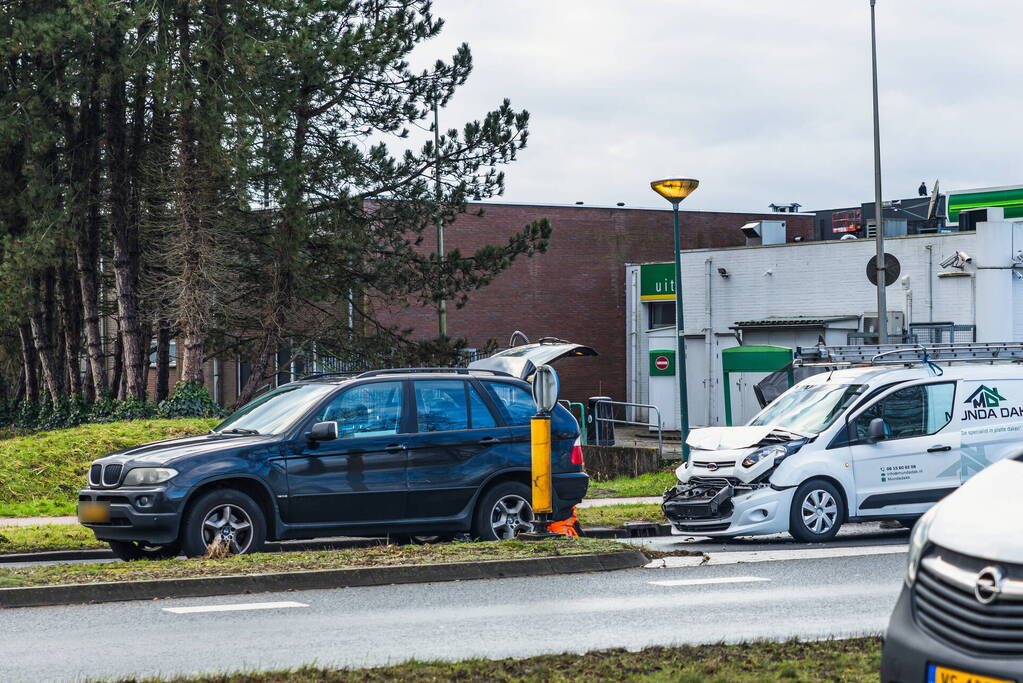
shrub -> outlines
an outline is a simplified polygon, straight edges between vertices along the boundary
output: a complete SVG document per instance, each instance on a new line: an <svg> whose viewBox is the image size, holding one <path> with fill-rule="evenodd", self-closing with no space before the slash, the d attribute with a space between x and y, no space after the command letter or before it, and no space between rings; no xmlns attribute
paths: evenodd
<svg viewBox="0 0 1023 683"><path fill-rule="evenodd" d="M196 382L179 381L175 386L173 394L158 405L157 414L163 418L207 418L224 416L224 411L216 404L203 384Z"/></svg>

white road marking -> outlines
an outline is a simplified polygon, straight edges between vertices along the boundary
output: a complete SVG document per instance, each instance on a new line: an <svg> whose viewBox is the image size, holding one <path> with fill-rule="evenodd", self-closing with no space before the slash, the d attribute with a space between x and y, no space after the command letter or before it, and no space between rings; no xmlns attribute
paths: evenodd
<svg viewBox="0 0 1023 683"><path fill-rule="evenodd" d="M214 612L222 612L287 608L304 607L310 606L304 603L289 601L281 601L279 602L247 603L200 606L163 608L164 611L176 614L184 614Z"/></svg>
<svg viewBox="0 0 1023 683"><path fill-rule="evenodd" d="M655 560L645 566L648 568L676 568L700 566L794 560L829 559L833 558L896 554L908 552L908 544L888 545L851 547L790 549L726 552L714 552L699 556L671 556Z"/></svg>
<svg viewBox="0 0 1023 683"><path fill-rule="evenodd" d="M766 582L771 580L769 578L755 577L719 577L717 578L691 579L668 580L652 581L646 582L652 585L664 586L668 587L722 584L744 583L751 582Z"/></svg>

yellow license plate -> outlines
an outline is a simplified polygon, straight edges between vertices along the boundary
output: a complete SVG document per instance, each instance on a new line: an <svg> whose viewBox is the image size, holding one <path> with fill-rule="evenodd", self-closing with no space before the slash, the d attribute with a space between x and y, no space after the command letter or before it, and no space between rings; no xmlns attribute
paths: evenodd
<svg viewBox="0 0 1023 683"><path fill-rule="evenodd" d="M945 667L934 665L930 665L928 671L928 683L1015 683L1010 680L969 673Z"/></svg>
<svg viewBox="0 0 1023 683"><path fill-rule="evenodd" d="M109 503L105 502L81 501L78 506L78 518L80 523L106 523L110 521L110 512Z"/></svg>

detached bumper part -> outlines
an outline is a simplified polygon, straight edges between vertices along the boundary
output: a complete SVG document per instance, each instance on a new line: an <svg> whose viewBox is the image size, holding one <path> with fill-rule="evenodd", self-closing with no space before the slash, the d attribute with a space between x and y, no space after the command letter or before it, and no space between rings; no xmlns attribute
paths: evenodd
<svg viewBox="0 0 1023 683"><path fill-rule="evenodd" d="M662 506L666 517L673 523L680 524L694 520L710 520L727 518L731 514L733 507L731 501L735 490L730 486L726 486L711 495L707 495L699 489L692 487L677 486L667 492Z"/></svg>
<svg viewBox="0 0 1023 683"><path fill-rule="evenodd" d="M794 489L778 490L768 487L737 491L731 486L708 486L704 484L692 485L682 484L666 492L663 507L666 516L672 524L672 534L683 535L689 534L715 536L758 535L784 532L788 530L789 511Z"/></svg>

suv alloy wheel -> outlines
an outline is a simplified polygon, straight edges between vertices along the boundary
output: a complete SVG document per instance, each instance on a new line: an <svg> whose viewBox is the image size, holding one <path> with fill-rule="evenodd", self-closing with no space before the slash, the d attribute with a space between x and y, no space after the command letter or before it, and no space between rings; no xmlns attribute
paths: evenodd
<svg viewBox="0 0 1023 683"><path fill-rule="evenodd" d="M529 487L519 482L508 481L497 485L485 493L478 504L474 517L473 536L485 541L507 539L513 538L520 533L532 531L534 516L530 501L532 492Z"/></svg>
<svg viewBox="0 0 1023 683"><path fill-rule="evenodd" d="M218 538L230 544L231 554L245 554L259 551L266 539L266 524L264 515L258 504L248 494L232 489L214 489L203 494L190 505L182 526L181 543L184 554L190 557L202 556Z"/></svg>

